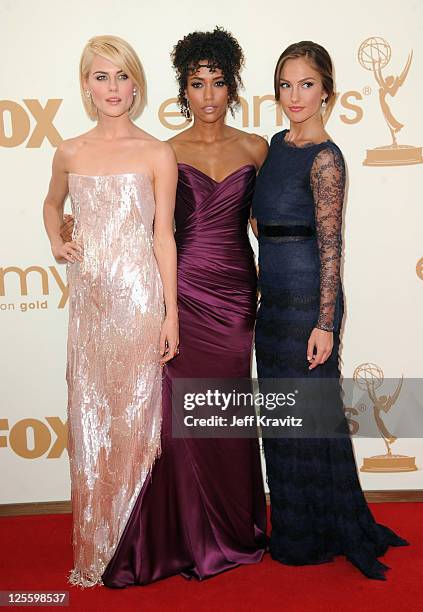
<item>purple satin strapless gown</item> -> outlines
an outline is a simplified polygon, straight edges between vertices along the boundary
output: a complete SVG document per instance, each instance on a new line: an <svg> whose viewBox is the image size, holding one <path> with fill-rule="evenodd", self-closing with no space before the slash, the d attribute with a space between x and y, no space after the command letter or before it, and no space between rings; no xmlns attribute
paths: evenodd
<svg viewBox="0 0 423 612"><path fill-rule="evenodd" d="M256 439L178 439L172 437L171 408L171 385L174 378L248 378L250 374L251 346L256 312L256 275L252 251L247 234L247 226L255 179L255 168L251 165L242 166L219 183L190 165L179 164L179 178L175 213L178 256L178 301L180 325L180 354L166 366L163 389L162 453L142 489L114 555L103 574L103 581L106 586L118 588L145 584L176 574L203 579L239 565L260 562L265 549L266 510L258 443Z"/></svg>

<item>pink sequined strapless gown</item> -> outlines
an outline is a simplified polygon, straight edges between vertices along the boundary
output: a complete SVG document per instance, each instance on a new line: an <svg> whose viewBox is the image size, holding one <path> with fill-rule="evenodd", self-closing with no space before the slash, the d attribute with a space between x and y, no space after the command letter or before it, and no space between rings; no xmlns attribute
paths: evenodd
<svg viewBox="0 0 423 612"><path fill-rule="evenodd" d="M162 285L152 246L152 230L155 211L154 195L150 178L143 174L128 173L102 176L69 175L69 189L75 221L74 236L84 247L83 263L68 264L69 297L68 378L68 403L69 451L72 493L74 564L69 580L73 584L91 586L102 582L101 577L115 550L142 486L160 450L161 418L161 368L159 364L159 337L163 316Z"/></svg>

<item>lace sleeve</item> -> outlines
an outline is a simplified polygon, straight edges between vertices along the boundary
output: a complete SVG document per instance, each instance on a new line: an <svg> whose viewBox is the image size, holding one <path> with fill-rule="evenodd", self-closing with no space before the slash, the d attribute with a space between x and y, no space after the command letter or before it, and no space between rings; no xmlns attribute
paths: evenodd
<svg viewBox="0 0 423 612"><path fill-rule="evenodd" d="M339 287L340 275L342 214L345 186L345 169L342 154L337 150L331 147L320 151L314 159L310 175L310 179L315 205L316 228L320 262L320 304L319 315L316 327L328 331L333 331L336 300Z"/></svg>

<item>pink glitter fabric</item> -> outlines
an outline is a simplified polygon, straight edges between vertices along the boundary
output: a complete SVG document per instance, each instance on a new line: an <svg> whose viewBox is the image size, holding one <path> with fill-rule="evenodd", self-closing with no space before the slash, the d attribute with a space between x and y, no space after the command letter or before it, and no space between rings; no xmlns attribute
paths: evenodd
<svg viewBox="0 0 423 612"><path fill-rule="evenodd" d="M101 584L101 576L114 552L142 486L160 452L161 414L161 368L159 362L159 336L164 314L162 284L153 251L154 192L150 178L141 172L100 176L69 174L69 189L75 221L74 237L84 248L83 262L68 265L69 308L68 363L67 367L69 450L72 492L74 565L69 578L70 583L82 586Z"/></svg>

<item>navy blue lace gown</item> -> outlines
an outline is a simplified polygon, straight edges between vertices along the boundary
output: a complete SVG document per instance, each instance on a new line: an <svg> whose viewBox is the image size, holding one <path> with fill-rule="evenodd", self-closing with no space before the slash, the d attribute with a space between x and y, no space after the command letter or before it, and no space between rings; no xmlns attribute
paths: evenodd
<svg viewBox="0 0 423 612"><path fill-rule="evenodd" d="M341 150L331 141L298 147L285 141L286 130L273 136L268 157L258 175L253 205L253 216L257 219L259 231L259 285L261 297L256 327L256 354L259 379L271 378L336 379L339 386L339 332L343 314L343 297L340 275L342 211L345 183L345 167ZM377 559L391 546L400 546L408 543L388 528L376 523L367 505L359 483L351 441L348 435L340 438L264 438L264 446L271 503L272 532L270 542L270 551L273 558L287 564L298 565L324 563L343 553L368 578L383 579L387 567ZM314 326L334 333L334 346L330 358L323 364L309 371L306 346ZM340 393L336 392L330 406L323 406L341 420L347 430ZM316 398L316 411L321 409L321 398Z"/></svg>

